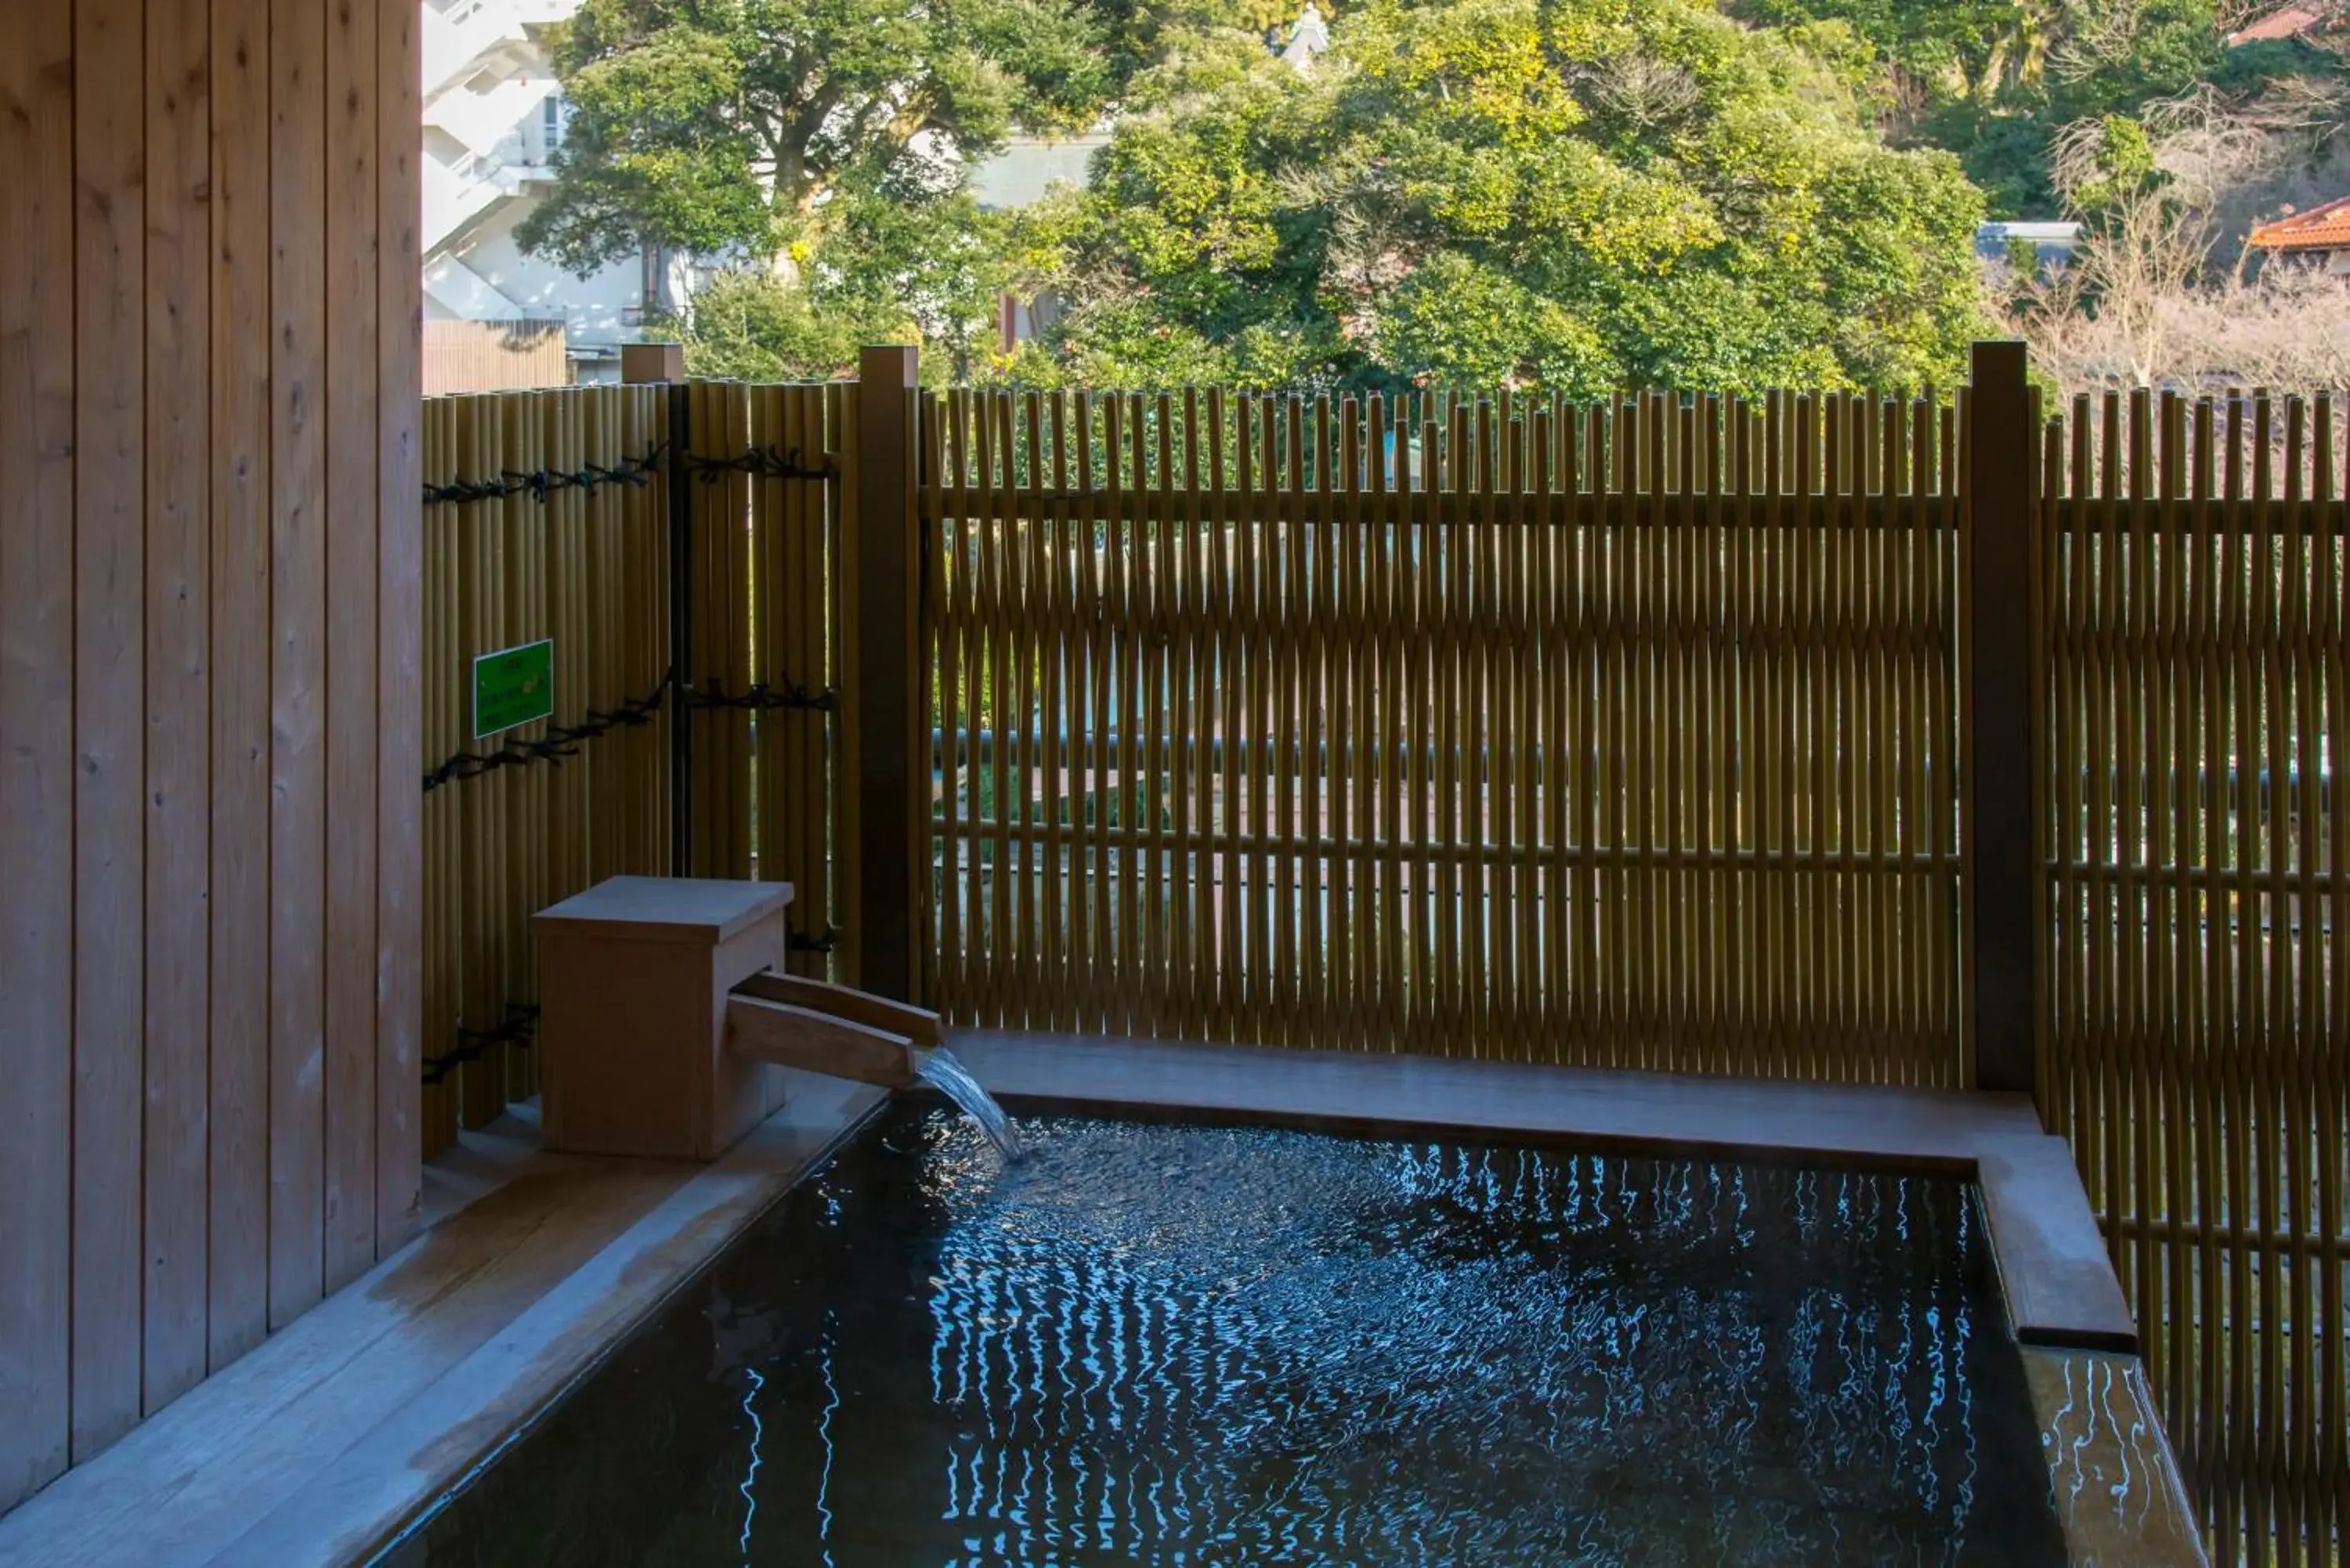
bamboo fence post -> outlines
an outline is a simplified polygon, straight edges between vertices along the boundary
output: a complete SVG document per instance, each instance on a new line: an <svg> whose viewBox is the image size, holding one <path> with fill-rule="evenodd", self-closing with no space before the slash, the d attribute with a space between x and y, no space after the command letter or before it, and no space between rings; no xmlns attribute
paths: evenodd
<svg viewBox="0 0 2350 1568"><path fill-rule="evenodd" d="M1974 1083L1979 1088L2037 1092L2035 981L2043 902L2035 805L2038 789L2038 591L2033 545L2036 414L2021 342L1977 343L1967 404L1968 444L1963 498L1967 612L1962 699L1966 743L1962 761L1965 947L1971 959Z"/></svg>
<svg viewBox="0 0 2350 1568"><path fill-rule="evenodd" d="M922 670L920 631L927 552L917 540L917 430L914 394L920 372L917 348L877 346L861 354L855 450L859 514L854 521L858 593L843 636L855 643L858 685L846 698L859 704L858 744L843 787L858 794L864 830L857 846L861 929L857 939L863 988L889 998L919 1002L913 949L918 870L926 877L927 857L913 851L927 840L929 821L916 762L927 754L927 736L915 734Z"/></svg>

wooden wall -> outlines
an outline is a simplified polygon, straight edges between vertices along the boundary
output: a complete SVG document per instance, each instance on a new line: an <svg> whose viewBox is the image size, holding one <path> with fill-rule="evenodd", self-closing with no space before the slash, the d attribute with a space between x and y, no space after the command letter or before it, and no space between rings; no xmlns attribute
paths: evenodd
<svg viewBox="0 0 2350 1568"><path fill-rule="evenodd" d="M0 1509L93 1453L400 1244L418 1209L418 326L417 9L412 0L7 0L0 5Z"/></svg>
<svg viewBox="0 0 2350 1568"><path fill-rule="evenodd" d="M422 324L422 390L427 396L562 387L573 383L566 324L562 319L529 319L507 321L436 320Z"/></svg>

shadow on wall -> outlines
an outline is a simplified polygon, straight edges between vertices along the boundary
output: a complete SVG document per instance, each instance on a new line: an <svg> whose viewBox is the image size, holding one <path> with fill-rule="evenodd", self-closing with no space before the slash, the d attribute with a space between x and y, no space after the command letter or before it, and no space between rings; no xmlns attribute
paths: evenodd
<svg viewBox="0 0 2350 1568"><path fill-rule="evenodd" d="M568 357L566 324L561 319L425 321L422 335L422 389L426 395L570 386L573 380Z"/></svg>

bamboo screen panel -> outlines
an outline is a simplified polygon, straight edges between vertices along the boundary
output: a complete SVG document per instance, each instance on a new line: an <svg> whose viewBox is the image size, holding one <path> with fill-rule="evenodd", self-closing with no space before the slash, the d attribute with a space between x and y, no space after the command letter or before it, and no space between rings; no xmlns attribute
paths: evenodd
<svg viewBox="0 0 2350 1568"><path fill-rule="evenodd" d="M2345 1044L2350 1044L2350 882L2344 874L2350 836L2330 774L2345 745L2343 451L2329 400L2198 404L2140 396L2077 404L2045 437L2043 548L2051 914L2042 1103L2052 1126L2070 1137L2140 1325L2173 1441L2222 1560L2334 1563L2345 1483Z"/></svg>
<svg viewBox="0 0 2350 1568"><path fill-rule="evenodd" d="M1650 399L1586 410L1555 403L1084 397L959 392L923 404L929 727L935 737L930 1000L963 1023L1937 1085L1965 1078L1957 939L1956 426L1931 407L1773 397L1763 405Z"/></svg>
<svg viewBox="0 0 2350 1568"><path fill-rule="evenodd" d="M451 1145L459 1126L480 1127L536 1087L527 1027L537 995L529 920L534 911L610 875L667 869L667 721L661 701L668 661L666 492L655 457L667 431L666 405L658 388L600 389L428 399L422 410L422 474L431 495L423 515L424 1035L423 1132L428 1155ZM470 675L475 656L548 638L554 639L554 717L484 740L473 736ZM562 756L480 767L482 759L553 740ZM562 735L633 708L650 714L586 739ZM473 486L463 498L446 495L448 486Z"/></svg>
<svg viewBox="0 0 2350 1568"><path fill-rule="evenodd" d="M841 458L853 442L854 385L755 386L712 382L691 386L692 514L692 871L695 876L790 881L795 889L787 920L798 972L854 977L855 856L833 857L833 845L853 843L858 826L855 795L842 787L846 707L840 607L855 585L839 521L855 500L854 480Z"/></svg>

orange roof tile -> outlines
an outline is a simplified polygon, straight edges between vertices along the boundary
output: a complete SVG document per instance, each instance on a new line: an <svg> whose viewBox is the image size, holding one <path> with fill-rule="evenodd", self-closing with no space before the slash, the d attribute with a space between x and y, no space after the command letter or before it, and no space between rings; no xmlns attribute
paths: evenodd
<svg viewBox="0 0 2350 1568"><path fill-rule="evenodd" d="M2252 247L2270 250L2327 249L2350 247L2350 196L2345 196L2252 229L2246 242Z"/></svg>

